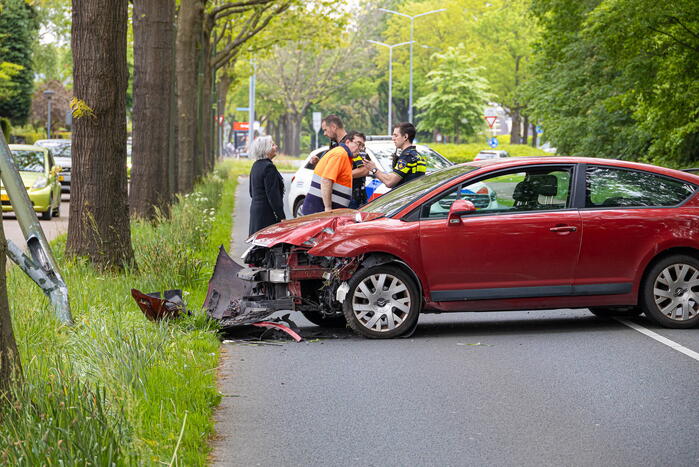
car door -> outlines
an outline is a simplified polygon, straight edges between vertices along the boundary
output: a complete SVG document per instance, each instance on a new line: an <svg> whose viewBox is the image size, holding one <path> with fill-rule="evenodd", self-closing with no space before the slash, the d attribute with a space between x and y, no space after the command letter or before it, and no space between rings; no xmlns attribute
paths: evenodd
<svg viewBox="0 0 699 467"><path fill-rule="evenodd" d="M578 211L572 208L572 185L574 165L530 166L497 173L460 184L422 206L420 218L420 242L423 265L430 291L432 301L449 301L518 298L570 295L581 242L581 223ZM449 209L456 199L468 199L478 208L473 212L462 216L462 223L456 224L446 222Z"/></svg>
<svg viewBox="0 0 699 467"><path fill-rule="evenodd" d="M686 182L646 171L599 165L590 165L585 168L585 200L581 215L584 231L579 264L576 272L575 289L582 293L601 295L628 294L632 292L633 286L643 271L644 261L665 244L687 235L685 227L691 225L691 215L675 207L689 198L695 192L695 187Z"/></svg>

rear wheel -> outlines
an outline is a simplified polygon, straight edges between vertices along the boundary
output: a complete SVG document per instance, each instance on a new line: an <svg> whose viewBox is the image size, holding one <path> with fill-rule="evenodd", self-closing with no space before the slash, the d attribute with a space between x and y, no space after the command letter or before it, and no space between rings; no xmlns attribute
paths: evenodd
<svg viewBox="0 0 699 467"><path fill-rule="evenodd" d="M297 218L302 216L301 209L303 205L305 198L304 196L300 196L294 203L293 208L293 213L292 213L294 218Z"/></svg>
<svg viewBox="0 0 699 467"><path fill-rule="evenodd" d="M356 332L366 337L373 338L390 338L399 336L413 329L419 316L421 302L417 286L411 277L400 268L388 265L380 265L357 272L348 282L349 290L343 305L344 314L348 324Z"/></svg>
<svg viewBox="0 0 699 467"><path fill-rule="evenodd" d="M345 328L347 324L346 320L343 314L341 313L333 315L326 315L318 310L309 311L311 310L301 312L306 319L312 323L325 328Z"/></svg>
<svg viewBox="0 0 699 467"><path fill-rule="evenodd" d="M647 317L661 326L672 328L690 328L696 326L699 322L699 259L686 255L672 255L655 264L649 271L642 286L642 298L643 309Z"/></svg>
<svg viewBox="0 0 699 467"><path fill-rule="evenodd" d="M60 206L61 208L60 199L56 207L53 209L52 214L53 217L60 217Z"/></svg>

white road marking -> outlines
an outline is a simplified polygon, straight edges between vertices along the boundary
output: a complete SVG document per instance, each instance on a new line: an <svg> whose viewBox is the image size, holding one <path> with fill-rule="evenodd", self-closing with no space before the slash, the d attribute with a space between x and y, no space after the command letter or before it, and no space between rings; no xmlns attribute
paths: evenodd
<svg viewBox="0 0 699 467"><path fill-rule="evenodd" d="M637 324L627 320L619 318L616 318L617 321L649 337L665 345L698 361L699 361L699 353L692 350L656 333Z"/></svg>

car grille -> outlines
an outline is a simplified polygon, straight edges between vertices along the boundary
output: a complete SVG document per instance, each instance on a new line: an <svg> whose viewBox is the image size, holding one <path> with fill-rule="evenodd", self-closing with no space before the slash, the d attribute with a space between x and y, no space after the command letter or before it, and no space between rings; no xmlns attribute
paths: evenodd
<svg viewBox="0 0 699 467"><path fill-rule="evenodd" d="M464 194L465 199L471 201L477 209L484 208L488 206L490 202L490 198L488 194Z"/></svg>
<svg viewBox="0 0 699 467"><path fill-rule="evenodd" d="M61 169L61 173L69 173L71 172L71 168L69 167L62 167Z"/></svg>

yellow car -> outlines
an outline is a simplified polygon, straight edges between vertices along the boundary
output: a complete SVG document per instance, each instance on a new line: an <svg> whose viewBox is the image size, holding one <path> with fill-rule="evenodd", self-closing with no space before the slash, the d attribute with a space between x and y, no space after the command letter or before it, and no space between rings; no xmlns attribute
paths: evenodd
<svg viewBox="0 0 699 467"><path fill-rule="evenodd" d="M49 220L60 215L61 189L59 177L60 167L56 166L53 157L47 149L39 146L27 145L16 145L10 144L9 148L12 154L14 162L26 189L35 211L41 214L41 220ZM0 196L3 212L9 212L14 211L4 187L0 191Z"/></svg>

